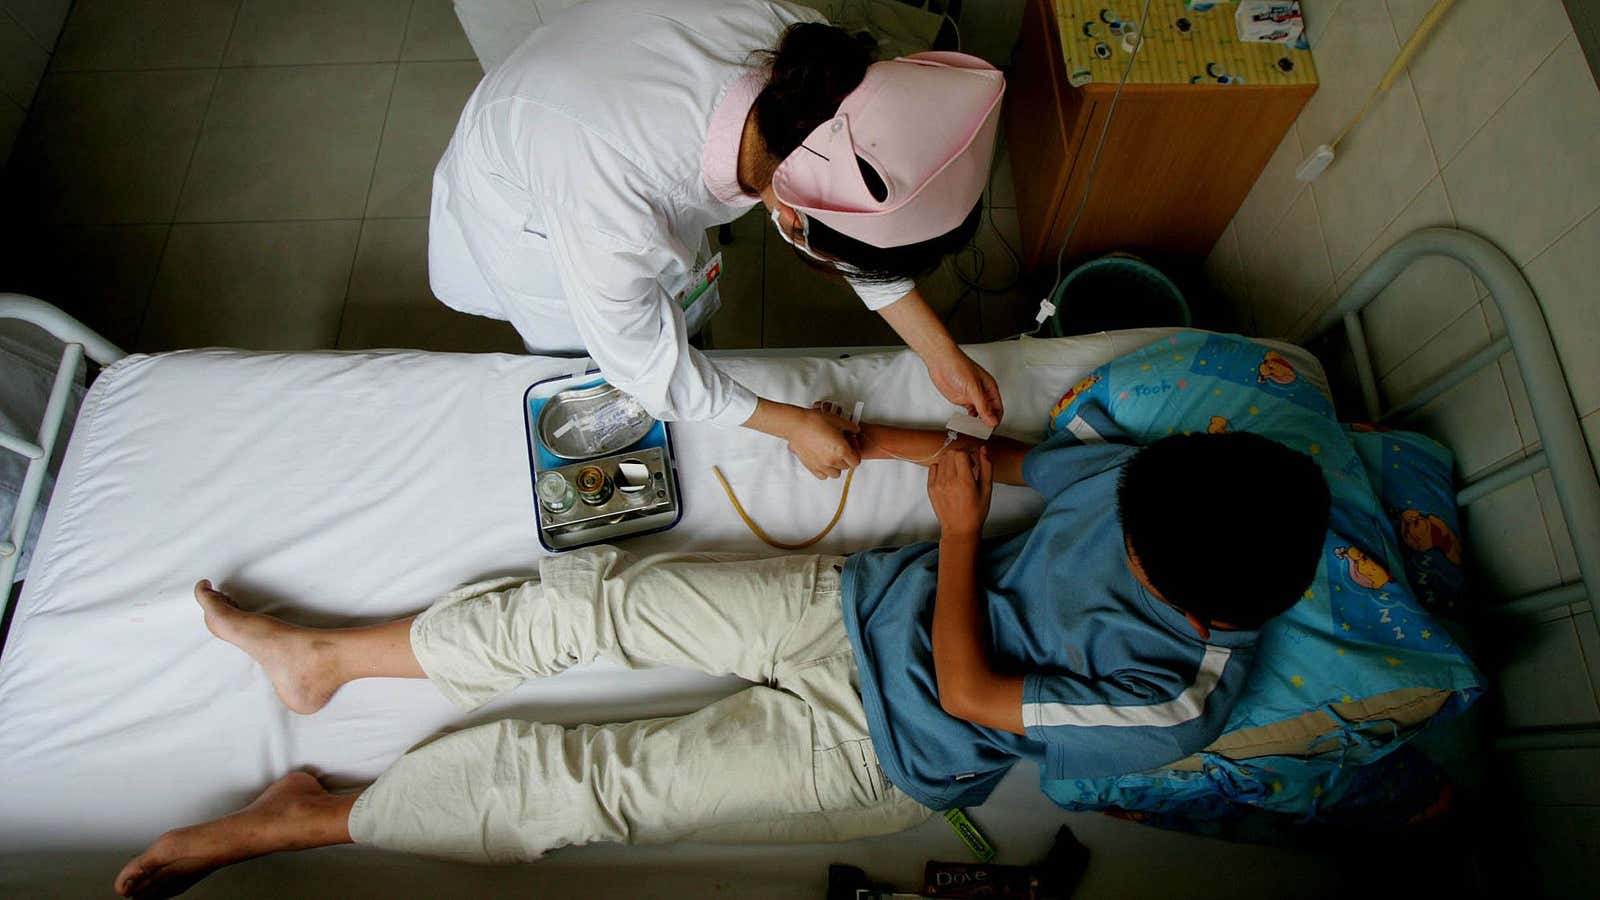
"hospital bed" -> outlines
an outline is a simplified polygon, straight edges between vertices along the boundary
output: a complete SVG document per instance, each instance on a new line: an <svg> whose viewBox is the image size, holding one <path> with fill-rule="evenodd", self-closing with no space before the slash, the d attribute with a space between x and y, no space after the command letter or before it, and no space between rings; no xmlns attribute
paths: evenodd
<svg viewBox="0 0 1600 900"><path fill-rule="evenodd" d="M458 583L533 570L539 557L520 403L528 384L579 368L583 361L406 351L265 353L212 349L130 357L50 307L15 296L0 298L0 316L34 322L65 340L56 392L64 397L84 356L103 367L82 403L0 664L0 895L101 896L121 863L163 830L233 811L286 771L307 767L336 787L364 785L410 746L437 732L509 715L568 724L684 713L741 687L740 681L673 670L630 672L600 663L526 686L465 717L424 681L372 680L349 684L315 717L287 713L254 662L207 632L189 593L198 577L214 578L250 607L316 626L369 623L415 612ZM1435 228L1404 239L1351 286L1325 324L1347 328L1371 415L1399 419L1508 350L1518 355L1543 440L1543 450L1461 489L1463 504L1548 464L1561 494L1584 581L1492 607L1494 616L1527 617L1561 607L1586 615L1600 579L1600 494L1538 305L1514 266L1486 241ZM480 868L346 847L256 860L221 872L196 887L192 896L479 896L510 892L583 897L820 897L828 862L854 863L881 880L918 885L924 860L967 858L959 838L937 816L910 832L842 845L591 847L563 850L534 865ZM1096 854L1080 896L1233 896L1325 895L1368 889L1376 872L1321 853L1220 842L1057 809L1037 791L1037 770L1020 764L974 817L1000 849L1002 863L1040 860L1064 820ZM1494 294L1508 334L1396 411L1379 409L1359 311L1412 260L1432 253L1461 259ZM726 503L709 469L719 464L755 518L779 538L809 535L834 512L840 482L817 483L773 439L686 422L675 426L685 517L674 530L629 541L629 549L764 550ZM949 412L915 357L903 352L815 352L803 355L726 354L719 364L761 394L781 400L863 399L868 420L935 427ZM1001 383L1010 413L1002 432L1035 440L1064 384L1167 333L1157 330L987 344L968 349ZM889 461L864 464L841 523L816 550L839 552L936 536L922 471ZM989 526L997 532L1026 525L1042 506L1027 489L997 486ZM1600 729L1504 734L1501 747L1596 745ZM47 460L66 404L54 396L37 439L7 438L7 448ZM1278 346L1302 373L1321 373L1307 350ZM1197 854L1223 878L1194 879ZM1395 857L1385 883L1404 877L1406 860Z"/></svg>

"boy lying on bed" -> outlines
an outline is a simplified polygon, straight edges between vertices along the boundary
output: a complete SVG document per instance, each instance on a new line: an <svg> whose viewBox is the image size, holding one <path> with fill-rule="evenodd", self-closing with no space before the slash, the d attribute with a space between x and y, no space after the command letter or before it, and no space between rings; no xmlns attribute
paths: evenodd
<svg viewBox="0 0 1600 900"><path fill-rule="evenodd" d="M1310 457L1251 434L1175 436L1141 449L1122 442L1109 421L1093 421L1032 448L1007 439L955 444L929 466L928 492L941 526L940 541L853 554L762 558L691 554L637 558L608 546L544 558L537 578L501 580L456 591L413 618L365 628L313 630L242 610L204 580L194 590L210 630L257 659L290 710L311 715L344 683L363 677L426 678L463 709L475 708L527 678L546 677L601 657L632 667L672 665L741 676L757 684L687 716L573 728L508 719L459 731L411 750L360 794L330 794L308 773L290 773L237 814L164 834L116 876L117 892L139 897L175 894L218 867L267 853L349 842L478 861L530 860L561 846L594 842L840 840L894 831L917 824L932 810L981 803L1018 758L1035 759L1050 778L1092 777L1144 770L1181 759L1217 738L1245 678L1259 627L1298 599L1313 577L1327 525L1329 494ZM993 482L1030 485L1049 500L1035 527L1007 538L980 540ZM866 425L861 457L922 459L936 453L944 434Z"/></svg>

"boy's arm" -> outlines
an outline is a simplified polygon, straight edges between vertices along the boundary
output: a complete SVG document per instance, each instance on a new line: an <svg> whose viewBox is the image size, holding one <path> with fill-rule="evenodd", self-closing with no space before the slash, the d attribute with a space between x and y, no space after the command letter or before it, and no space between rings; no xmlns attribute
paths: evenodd
<svg viewBox="0 0 1600 900"><path fill-rule="evenodd" d="M974 455L964 452L945 454L929 468L929 496L941 523L940 554L932 632L935 676L941 707L951 715L991 728L1025 734L1022 716L1024 678L997 673L989 663L987 618L978 581L981 529L988 510L993 468L987 449L980 447Z"/></svg>
<svg viewBox="0 0 1600 900"><path fill-rule="evenodd" d="M948 436L944 431L862 423L860 429L860 455L862 459L899 459L929 465L936 461L928 458L939 451ZM986 442L967 436L959 435L948 449L973 453L986 446L993 471L993 480L1003 484L1023 485L1022 462L1032 445L1001 436L993 436Z"/></svg>

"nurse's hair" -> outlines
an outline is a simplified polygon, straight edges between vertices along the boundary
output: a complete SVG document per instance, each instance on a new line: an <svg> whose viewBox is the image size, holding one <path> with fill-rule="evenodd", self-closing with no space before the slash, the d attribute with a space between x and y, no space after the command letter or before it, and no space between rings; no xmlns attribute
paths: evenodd
<svg viewBox="0 0 1600 900"><path fill-rule="evenodd" d="M792 153L817 126L832 118L845 98L861 83L876 54L876 42L864 32L856 35L825 23L803 22L786 27L775 48L758 52L755 57L769 69L769 79L753 104L756 126L767 152L771 170ZM809 221L809 244L813 251L850 266L852 276L868 282L889 282L923 276L935 270L944 258L970 243L978 228L982 205L981 197L969 216L953 230L924 242L884 249L842 234L811 217ZM857 159L869 190L881 199L888 191L879 174L863 161ZM801 252L800 257L813 267L826 268Z"/></svg>
<svg viewBox="0 0 1600 900"><path fill-rule="evenodd" d="M1200 619L1252 630L1297 603L1312 582L1322 556L1329 522L1330 494L1321 468L1307 455L1268 438L1245 432L1172 435L1143 448L1122 467L1117 493L1118 514L1127 546L1163 601Z"/></svg>
<svg viewBox="0 0 1600 900"><path fill-rule="evenodd" d="M981 197L963 222L952 230L926 241L895 247L878 247L843 234L825 225L813 217L809 219L808 243L815 252L847 264L853 269L850 276L867 282L882 283L922 277L937 269L945 257L956 253L972 241L980 225L983 209ZM821 267L814 259L801 254L811 265Z"/></svg>
<svg viewBox="0 0 1600 900"><path fill-rule="evenodd" d="M802 144L805 138L819 125L832 118L845 98L862 82L876 55L876 42L863 32L858 38L843 29L822 23L802 22L787 26L774 48L756 52L754 59L769 69L769 79L753 103L757 128L774 167Z"/></svg>

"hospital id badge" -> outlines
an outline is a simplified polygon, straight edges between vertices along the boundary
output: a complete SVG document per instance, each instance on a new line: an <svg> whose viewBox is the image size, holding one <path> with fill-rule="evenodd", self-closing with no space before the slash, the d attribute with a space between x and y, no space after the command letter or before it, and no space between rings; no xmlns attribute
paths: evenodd
<svg viewBox="0 0 1600 900"><path fill-rule="evenodd" d="M674 299L684 313L688 333L692 335L699 332L720 307L720 292L717 284L722 270L722 255L720 251L710 258L687 284L675 294Z"/></svg>

